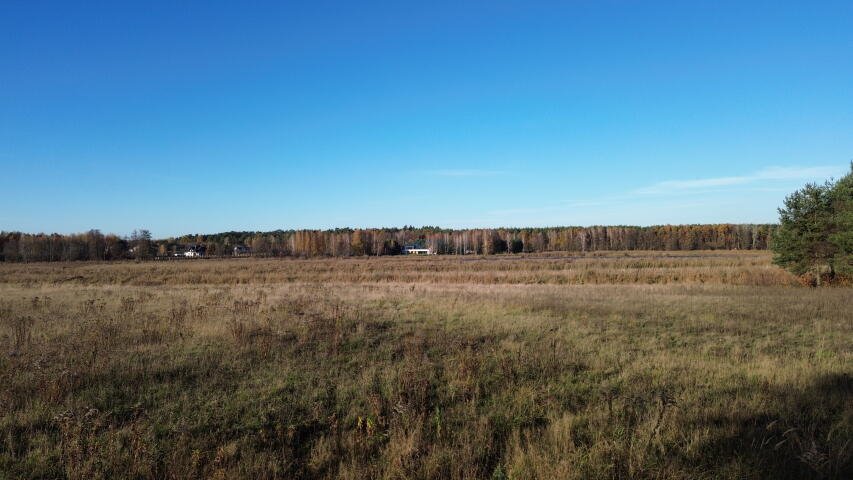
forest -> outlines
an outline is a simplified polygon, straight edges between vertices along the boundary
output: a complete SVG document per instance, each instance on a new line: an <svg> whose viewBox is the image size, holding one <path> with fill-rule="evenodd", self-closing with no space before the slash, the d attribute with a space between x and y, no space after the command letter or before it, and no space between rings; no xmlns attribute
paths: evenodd
<svg viewBox="0 0 853 480"><path fill-rule="evenodd" d="M208 257L230 256L235 246L242 245L249 247L255 256L331 257L396 255L401 253L403 245L418 245L439 254L474 254L531 253L553 251L675 250L768 250L776 226L771 224L708 224L698 225L557 227L551 228L444 229L439 227L313 230L280 230L268 232L228 232L213 234L186 235L178 238L154 239L148 230L138 230L125 237L93 230L77 234L32 234L17 232L0 232L0 261L13 262L147 259L172 255L187 245L203 245Z"/></svg>

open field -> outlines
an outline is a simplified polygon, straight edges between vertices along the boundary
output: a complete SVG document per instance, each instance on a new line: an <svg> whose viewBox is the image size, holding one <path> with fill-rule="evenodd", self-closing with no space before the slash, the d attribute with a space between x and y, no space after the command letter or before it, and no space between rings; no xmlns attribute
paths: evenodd
<svg viewBox="0 0 853 480"><path fill-rule="evenodd" d="M852 478L853 469L853 288L803 288L791 275L771 265L768 252L610 252L597 254L469 257L229 260L129 263L0 264L0 478L490 478L494 479L607 478L709 479L714 478Z"/></svg>
<svg viewBox="0 0 853 480"><path fill-rule="evenodd" d="M459 284L624 284L701 283L774 286L798 284L796 278L771 264L769 252L696 251L654 252L633 251L629 252L603 252L567 254L501 255L492 256L364 257L301 260L289 258L264 260L234 259L197 259L135 263L128 262L117 265L113 263L13 263L0 265L0 283L33 284L106 284L143 286L203 284L229 285L238 284L310 283L345 282L349 283L376 282Z"/></svg>

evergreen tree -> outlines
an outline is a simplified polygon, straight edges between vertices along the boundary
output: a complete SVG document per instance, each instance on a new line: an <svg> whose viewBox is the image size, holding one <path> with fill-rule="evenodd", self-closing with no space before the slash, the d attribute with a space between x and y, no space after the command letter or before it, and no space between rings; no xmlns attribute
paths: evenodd
<svg viewBox="0 0 853 480"><path fill-rule="evenodd" d="M834 230L830 235L829 239L835 247L835 256L833 260L833 265L836 272L849 278L853 278L853 164L851 164L851 171L835 184L830 194L830 200L832 205Z"/></svg>
<svg viewBox="0 0 853 480"><path fill-rule="evenodd" d="M837 273L849 274L851 270L851 252L853 252L853 171L837 182L827 182L823 185L809 184L785 198L784 207L779 209L780 225L774 236L772 248L776 254L774 262L798 275L811 274L815 276L816 284L820 285L822 277L827 276L832 280Z"/></svg>

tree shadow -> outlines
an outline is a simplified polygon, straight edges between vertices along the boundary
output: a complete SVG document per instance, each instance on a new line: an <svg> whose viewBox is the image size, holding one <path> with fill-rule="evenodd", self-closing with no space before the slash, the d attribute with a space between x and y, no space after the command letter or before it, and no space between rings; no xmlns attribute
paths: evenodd
<svg viewBox="0 0 853 480"><path fill-rule="evenodd" d="M847 373L822 376L806 388L757 386L750 394L768 398L769 410L758 414L735 411L708 418L699 428L705 427L720 433L702 446L703 458L707 459L705 466L711 470L739 477L746 473L750 477L781 479L853 479L853 382L853 377ZM721 464L720 459L729 459Z"/></svg>

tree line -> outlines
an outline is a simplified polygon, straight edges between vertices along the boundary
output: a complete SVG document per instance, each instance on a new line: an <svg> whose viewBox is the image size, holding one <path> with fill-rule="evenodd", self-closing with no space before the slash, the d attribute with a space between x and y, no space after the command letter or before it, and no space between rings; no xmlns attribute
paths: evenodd
<svg viewBox="0 0 853 480"><path fill-rule="evenodd" d="M125 237L101 233L98 229L73 235L0 232L0 261L14 262L142 259L173 255L190 245L205 246L207 256L230 256L237 245L248 246L253 255L306 257L331 256L394 255L402 253L405 244L428 248L438 254L477 254L529 253L550 251L585 252L608 250L701 250L705 249L754 250L768 250L776 226L771 224L712 224L706 225L616 226L534 228L446 229L431 226L394 228L316 230L280 230L268 232L227 232L154 240L148 230L138 230Z"/></svg>

